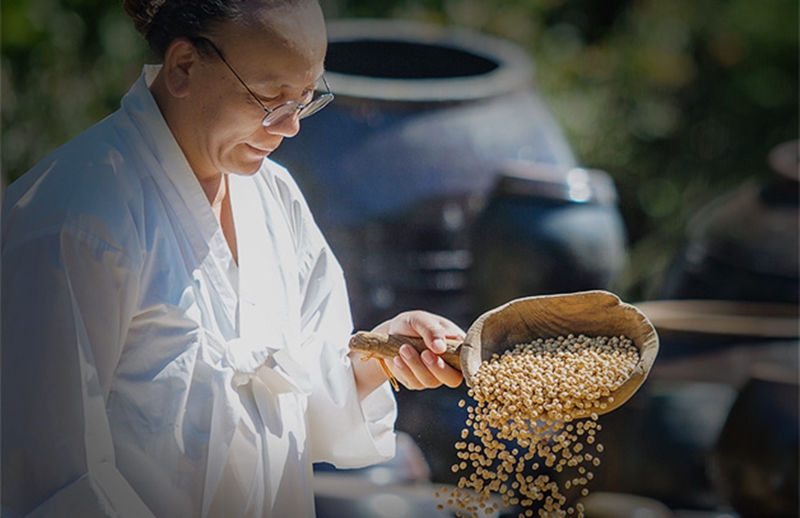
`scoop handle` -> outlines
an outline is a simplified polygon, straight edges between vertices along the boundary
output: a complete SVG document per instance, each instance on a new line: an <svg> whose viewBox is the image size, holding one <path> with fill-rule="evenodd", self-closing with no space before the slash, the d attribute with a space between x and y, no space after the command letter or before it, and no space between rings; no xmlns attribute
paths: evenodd
<svg viewBox="0 0 800 518"><path fill-rule="evenodd" d="M427 349L423 339L418 337L360 331L352 336L349 344L350 350L364 354L387 359L393 358L399 354L399 348L404 344L409 344L420 352ZM460 354L461 341L448 339L446 343L448 349L440 355L444 361L454 368L461 370Z"/></svg>

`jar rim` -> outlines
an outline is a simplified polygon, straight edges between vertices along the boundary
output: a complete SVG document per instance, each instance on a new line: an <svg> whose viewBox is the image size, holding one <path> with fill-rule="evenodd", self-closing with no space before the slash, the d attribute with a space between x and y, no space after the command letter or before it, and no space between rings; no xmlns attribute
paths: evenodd
<svg viewBox="0 0 800 518"><path fill-rule="evenodd" d="M359 19L337 19L327 22L329 42L326 75L338 99L347 97L388 101L411 102L456 102L495 97L532 87L534 71L532 58L518 46L508 41L471 30L404 20ZM389 77L384 73L372 75L363 71L357 74L337 70L337 45L353 47L359 43L365 46L417 46L423 51L427 47L441 56L462 56L468 59L472 66L482 61L486 63L485 71L445 74L438 77Z"/></svg>

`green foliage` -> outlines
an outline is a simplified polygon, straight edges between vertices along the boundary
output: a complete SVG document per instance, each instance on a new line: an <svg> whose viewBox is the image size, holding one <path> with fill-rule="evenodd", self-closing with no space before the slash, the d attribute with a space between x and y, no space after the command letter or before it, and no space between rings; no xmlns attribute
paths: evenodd
<svg viewBox="0 0 800 518"><path fill-rule="evenodd" d="M619 290L630 297L642 297L681 242L687 219L702 205L746 179L769 177L766 155L775 144L798 137L798 3L791 0L447 0L321 0L328 17L400 17L469 28L511 39L529 51L536 65L536 83L584 165L607 170L616 180L631 238L631 261L627 278ZM3 0L2 5L2 62L2 170L5 181L12 181L51 150L114 110L150 54L117 3L100 0Z"/></svg>
<svg viewBox="0 0 800 518"><path fill-rule="evenodd" d="M4 0L2 4L2 58L0 72L2 76L2 167L4 178L9 181L15 179L48 152L102 118L118 107L119 99L139 73L147 49L123 13L120 4L98 0Z"/></svg>

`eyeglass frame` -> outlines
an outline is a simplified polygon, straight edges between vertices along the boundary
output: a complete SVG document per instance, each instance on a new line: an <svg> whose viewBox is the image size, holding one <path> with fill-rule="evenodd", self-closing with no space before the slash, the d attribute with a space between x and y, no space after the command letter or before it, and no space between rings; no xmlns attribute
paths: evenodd
<svg viewBox="0 0 800 518"><path fill-rule="evenodd" d="M191 39L197 41L207 43L250 95L259 105L266 112L261 122L262 127L269 127L281 122L297 113L298 119L303 119L316 113L332 102L334 97L327 80L324 75L321 78L326 91L318 96L311 99L307 104L303 104L296 100L287 101L272 109L266 106L248 86L241 77L228 62L219 48L209 39L203 36L197 36ZM286 108L292 106L291 111L285 112ZM278 118L282 113L286 113L285 116ZM307 111L308 107L313 107L313 110ZM274 116L277 112L278 116Z"/></svg>

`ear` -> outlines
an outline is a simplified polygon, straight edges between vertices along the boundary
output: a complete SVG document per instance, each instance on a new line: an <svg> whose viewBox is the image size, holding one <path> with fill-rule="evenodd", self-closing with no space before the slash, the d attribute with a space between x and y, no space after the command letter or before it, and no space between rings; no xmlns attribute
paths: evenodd
<svg viewBox="0 0 800 518"><path fill-rule="evenodd" d="M163 66L163 70L166 86L171 95L177 98L182 98L189 94L190 79L193 69L197 67L199 59L199 52L193 43L189 40L185 38L178 38L171 43L165 54Z"/></svg>

